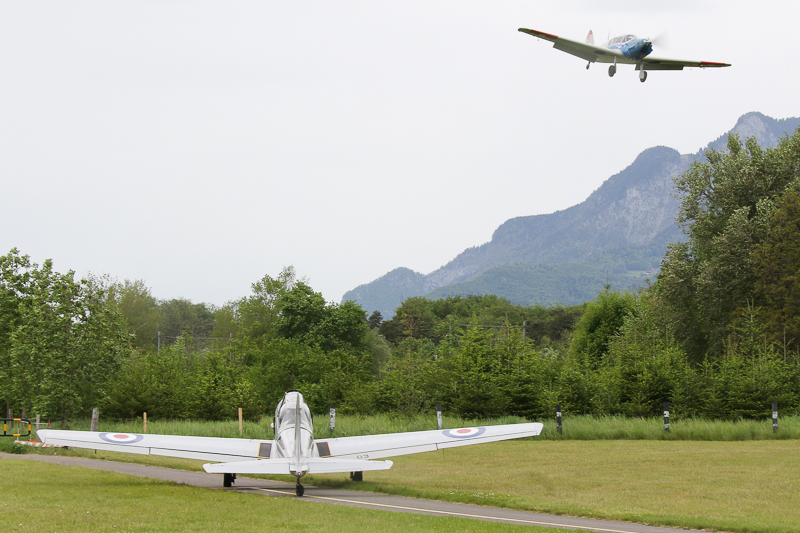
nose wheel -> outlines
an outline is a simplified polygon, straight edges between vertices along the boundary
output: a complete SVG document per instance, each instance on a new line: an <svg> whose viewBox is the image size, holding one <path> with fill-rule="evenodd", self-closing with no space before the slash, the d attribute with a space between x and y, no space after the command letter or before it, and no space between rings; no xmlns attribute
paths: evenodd
<svg viewBox="0 0 800 533"><path fill-rule="evenodd" d="M304 494L304 489L303 485L298 482L296 485L296 494L298 497L302 497Z"/></svg>
<svg viewBox="0 0 800 533"><path fill-rule="evenodd" d="M647 73L645 70L641 70L639 76L640 82L644 83L646 81L647 77Z"/></svg>
<svg viewBox="0 0 800 533"><path fill-rule="evenodd" d="M609 65L608 73L609 77L613 77L615 75L616 71L616 65L611 65L610 67Z"/></svg>

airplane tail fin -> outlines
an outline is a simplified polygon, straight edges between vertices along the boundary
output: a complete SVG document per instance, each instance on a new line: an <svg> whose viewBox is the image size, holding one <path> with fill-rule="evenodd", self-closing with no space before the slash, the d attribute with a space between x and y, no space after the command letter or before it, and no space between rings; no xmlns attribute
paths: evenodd
<svg viewBox="0 0 800 533"><path fill-rule="evenodd" d="M593 32L590 30L586 38L586 43L589 44L593 45L594 43Z"/></svg>

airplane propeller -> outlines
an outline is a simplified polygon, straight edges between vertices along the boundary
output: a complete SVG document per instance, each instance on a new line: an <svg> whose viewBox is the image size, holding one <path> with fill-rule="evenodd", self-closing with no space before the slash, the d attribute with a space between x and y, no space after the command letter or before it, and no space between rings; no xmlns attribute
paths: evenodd
<svg viewBox="0 0 800 533"><path fill-rule="evenodd" d="M661 49L665 50L669 48L670 44L670 40L666 31L662 31L648 40L652 43L654 47L657 46Z"/></svg>

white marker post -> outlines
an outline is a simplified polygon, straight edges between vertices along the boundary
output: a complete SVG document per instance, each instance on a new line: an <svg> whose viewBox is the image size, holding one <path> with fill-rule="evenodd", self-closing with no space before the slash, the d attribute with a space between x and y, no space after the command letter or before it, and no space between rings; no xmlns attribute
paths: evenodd
<svg viewBox="0 0 800 533"><path fill-rule="evenodd" d="M561 405L557 404L556 420L557 422L557 431L559 435L563 434L562 423L562 418Z"/></svg>
<svg viewBox="0 0 800 533"><path fill-rule="evenodd" d="M665 432L669 432L670 430L669 413L669 402L664 402L663 406L664 414L664 428Z"/></svg>
<svg viewBox="0 0 800 533"><path fill-rule="evenodd" d="M442 430L443 426L441 403L437 403L436 405L437 417L437 428L438 430Z"/></svg>
<svg viewBox="0 0 800 533"><path fill-rule="evenodd" d="M773 403L772 406L772 413L773 431L775 434L778 430L778 410L777 403Z"/></svg>
<svg viewBox="0 0 800 533"><path fill-rule="evenodd" d="M330 409L330 422L329 429L330 427L330 432L333 433L335 428L335 405L331 405L329 409Z"/></svg>

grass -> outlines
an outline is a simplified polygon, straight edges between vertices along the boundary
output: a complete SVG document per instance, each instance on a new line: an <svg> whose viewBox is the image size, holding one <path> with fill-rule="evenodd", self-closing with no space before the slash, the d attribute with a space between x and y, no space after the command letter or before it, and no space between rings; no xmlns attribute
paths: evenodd
<svg viewBox="0 0 800 533"><path fill-rule="evenodd" d="M306 483L403 495L569 515L614 519L661 525L742 532L800 532L800 456L795 436L799 431L800 417L783 417L778 435L773 435L770 422L721 422L685 420L674 423L671 432L665 435L659 419L570 417L565 422L565 435L559 436L550 422L541 437L394 458L395 466L388 472L365 472L366 483L352 483L343 475L308 476ZM336 436L432 428L428 418L376 417L337 417ZM149 432L222 436L238 436L238 423L148 422ZM60 451L56 453L196 470L200 470L203 462L85 450ZM252 437L271 438L267 421L245 427ZM137 431L134 425L102 423L101 431ZM445 418L445 428L486 423ZM316 430L318 438L330 435L318 418ZM33 453L55 453L48 449Z"/></svg>
<svg viewBox="0 0 800 533"><path fill-rule="evenodd" d="M448 517L438 517L362 509L290 499L198 488L110 472L40 463L31 461L10 459L1 461L4 473L0 506L0 531L115 532L218 531L235 532L294 531L373 533L377 531L393 533L443 531L451 532L481 531L502 533L522 531L540 533L550 530Z"/></svg>
<svg viewBox="0 0 800 533"><path fill-rule="evenodd" d="M688 528L761 533L800 532L800 456L796 442L790 441L721 442L606 440L557 442L525 439L395 458L395 466L389 471L365 472L365 483L353 483L340 476L312 476L310 483L418 497L569 515L611 519Z"/></svg>

